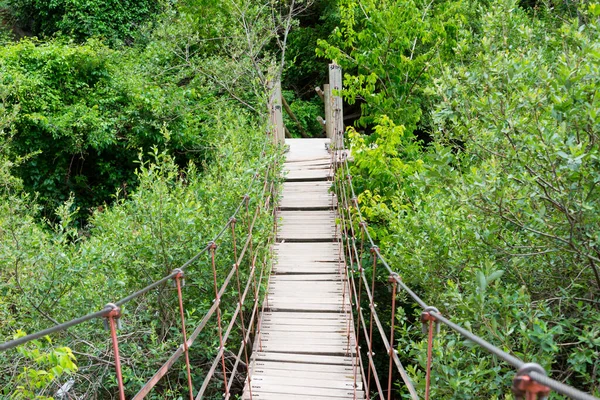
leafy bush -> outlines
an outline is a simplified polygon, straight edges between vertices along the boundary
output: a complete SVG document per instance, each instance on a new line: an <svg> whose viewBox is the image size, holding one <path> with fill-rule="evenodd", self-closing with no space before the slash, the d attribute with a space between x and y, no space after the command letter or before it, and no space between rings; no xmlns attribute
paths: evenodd
<svg viewBox="0 0 600 400"><path fill-rule="evenodd" d="M20 399L52 400L52 397L36 394L42 391L46 391L53 381L65 375L70 375L77 371L76 359L71 350L67 347L54 348L46 349L44 345L41 341L37 340L29 343L18 348L18 352L23 356L36 364L36 368L24 367L22 372L17 377L17 389L11 394L10 398L15 400ZM27 335L23 332L19 330L15 336L15 339ZM50 346L52 342L49 337L45 337L46 344Z"/></svg>
<svg viewBox="0 0 600 400"><path fill-rule="evenodd" d="M91 37L104 37L113 41L129 39L136 34L142 24L149 20L159 11L161 4L159 0L143 0L139 1L123 0L110 0L106 1L88 0L56 0L52 1L38 0L9 0L9 5L22 26L36 35L51 36L57 32L61 32L79 40L84 40Z"/></svg>
<svg viewBox="0 0 600 400"><path fill-rule="evenodd" d="M8 197L0 210L0 263L2 276L0 314L7 314L1 325L4 336L24 327L33 331L53 325L55 319L62 321L99 309L108 302L117 300L164 276L196 254L216 235L246 192L252 196L251 208L258 202L262 184L258 181L248 193L247 188L255 172L262 173L275 156L271 149L265 146L264 127L240 110L217 114L220 123L211 128L211 140L220 144L213 149L212 160L202 171L192 163L183 171L169 155L156 149L139 159L137 174L139 185L126 199L118 195L114 206L96 211L90 221L89 232L82 236L73 225L73 202L68 202L58 210L59 222L40 227L32 215L35 211L29 198ZM124 307L124 327L121 333L121 351L132 363L123 364L128 395L135 393L177 347L180 339L176 323L179 317L173 290L167 284ZM60 345L67 345L92 363L75 374L77 393L86 396L97 390L114 390L114 380L93 381L98 387L84 383L91 377L106 373L107 365L92 360L106 358L108 343L100 322L95 322L70 329L72 336L58 337ZM185 295L189 327L193 327L212 305L212 275L208 257L203 257L189 267ZM0 385L10 391L18 385L18 376L24 367L35 368L30 360L23 359L11 364L6 361L15 354L0 354L0 362L8 368L0 379ZM213 325L209 325L191 353L197 365L203 365L215 353ZM254 246L258 249L271 233L272 218L268 209L260 209ZM233 262L228 235L220 244L224 250L218 252L219 283ZM237 295L228 292L221 302L224 315L230 315L237 303ZM165 384L185 384L185 378L176 367ZM239 242L245 239L247 218L242 216L238 223ZM197 367L194 379L201 380L204 375L203 368ZM243 264L242 280L249 265Z"/></svg>
<svg viewBox="0 0 600 400"><path fill-rule="evenodd" d="M415 117L390 112L395 118L386 117L384 102L372 101L379 108L367 110L377 124L368 138L349 128L354 161L353 170L362 209L371 222L370 229L404 280L430 303L438 305L441 312L489 341L525 359L541 363L556 378L593 393L599 393L597 375L600 351L597 330L589 328L598 324L597 299L599 290L597 236L599 229L597 183L598 138L600 103L596 94L600 71L598 41L599 28L595 4L579 12L586 18L564 20L551 14L531 15L519 7L516 1L502 0L482 9L481 20L473 22L480 30L467 29L466 23L456 32L454 49L456 56L440 66L437 75L416 84L423 95L431 101L431 143L424 145L411 133ZM513 372L480 350L463 351L468 344L448 331L439 338L434 374L436 398L502 398ZM416 359L423 366L423 337L415 332L413 305L406 299L398 345L408 366ZM363 90L369 85L369 74L362 77L345 76L350 84L347 95L353 97L358 89L350 82L355 79ZM410 369L419 386L424 381L420 368ZM403 75L388 67L390 79L400 81ZM390 99L384 95L382 101L406 100L401 91ZM374 74L371 89L377 91L380 74ZM444 59L442 47L436 48L434 58ZM490 276L497 280L488 286Z"/></svg>
<svg viewBox="0 0 600 400"><path fill-rule="evenodd" d="M457 35L460 29L467 29L476 22L477 2L459 0L443 1L371 1L341 0L338 3L341 20L329 39L318 41L317 54L328 59L337 61L344 69L344 98L350 105L361 100L362 116L358 123L362 125L371 124L380 116L385 114L398 123L405 125L409 132L421 125L427 127L431 102L429 95L424 90L433 77L432 70L435 65L452 59L459 46Z"/></svg>

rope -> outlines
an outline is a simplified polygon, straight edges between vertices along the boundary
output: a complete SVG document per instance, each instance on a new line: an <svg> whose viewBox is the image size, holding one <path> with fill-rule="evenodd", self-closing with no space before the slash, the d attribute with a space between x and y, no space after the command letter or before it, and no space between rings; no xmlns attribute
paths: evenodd
<svg viewBox="0 0 600 400"><path fill-rule="evenodd" d="M103 310L91 313L86 315L52 327L29 335L0 344L0 351L4 351L24 344L30 341L58 332L63 331L69 328L97 318L103 317L112 310L112 307L105 307Z"/></svg>

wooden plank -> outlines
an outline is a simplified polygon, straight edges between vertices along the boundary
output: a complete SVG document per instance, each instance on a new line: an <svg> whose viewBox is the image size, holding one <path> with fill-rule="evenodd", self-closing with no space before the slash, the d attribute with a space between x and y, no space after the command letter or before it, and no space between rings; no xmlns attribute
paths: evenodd
<svg viewBox="0 0 600 400"><path fill-rule="evenodd" d="M298 372L302 371L309 372L319 372L335 374L345 374L343 375L351 374L355 371L355 367L351 366L332 365L310 364L266 361L255 361L252 365L252 370L270 370L291 371Z"/></svg>
<svg viewBox="0 0 600 400"><path fill-rule="evenodd" d="M292 386L282 386L280 381L273 382L269 381L268 382L262 381L259 383L252 382L252 392L257 394L265 392L277 394L280 399L288 399L287 395L296 394L314 396L326 396L329 398L353 398L354 394L353 389L337 389L321 388ZM364 392L358 391L361 396L356 398L364 398Z"/></svg>
<svg viewBox="0 0 600 400"><path fill-rule="evenodd" d="M300 334L283 336L278 333L270 333L261 336L262 345L276 345L284 347L287 346L300 346L305 347L303 351L316 354L315 347L320 345L327 346L341 346L345 348L350 340L350 342L354 343L354 339L350 338L345 335L337 333L333 335L327 335L323 332L312 335Z"/></svg>
<svg viewBox="0 0 600 400"><path fill-rule="evenodd" d="M348 320L336 320L334 319L330 320L324 319L320 320L300 319L294 319L290 318L286 319L280 319L272 318L274 319L265 318L262 322L263 327L282 327L293 326L318 327L329 328L330 333L336 333L340 329L344 329L345 333L348 328ZM327 313L331 315L335 313ZM269 329L265 328L265 332Z"/></svg>
<svg viewBox="0 0 600 400"><path fill-rule="evenodd" d="M315 293L319 291L341 290L344 286L341 280L337 282L326 281L308 282L278 281L276 279L269 284L270 289L278 289L278 288L286 290L293 289L297 289L309 293Z"/></svg>
<svg viewBox="0 0 600 400"><path fill-rule="evenodd" d="M296 281L339 281L340 279L339 274L319 274L317 275L314 274L310 275L277 275L272 277L271 282Z"/></svg>
<svg viewBox="0 0 600 400"><path fill-rule="evenodd" d="M349 356L336 356L326 355L304 354L280 353L272 353L261 351L256 351L252 354L254 359L264 361L274 361L283 362L300 363L321 364L344 365L353 365L353 357Z"/></svg>
<svg viewBox="0 0 600 400"><path fill-rule="evenodd" d="M295 258L291 257L281 259L281 256L276 260L275 267L286 268L296 268L319 269L329 269L327 268L345 270L345 265L334 259L325 261L301 260L299 256Z"/></svg>
<svg viewBox="0 0 600 400"><path fill-rule="evenodd" d="M316 377L311 379L310 377L293 375L289 374L287 376L260 374L260 373L252 376L252 385L258 386L262 384L268 384L277 385L281 387L287 387L298 386L302 388L316 388L339 389L348 389L353 390L355 386L353 376L342 380L330 380ZM357 381L357 389L362 390L362 382Z"/></svg>
<svg viewBox="0 0 600 400"><path fill-rule="evenodd" d="M296 297L312 297L317 298L320 296L325 296L328 298L335 298L337 294L343 294L343 286L321 287L317 286L314 288L304 288L301 286L295 286L284 284L284 281L279 281L273 283L269 289L270 300L278 295L282 295L282 296L296 299ZM316 285L322 283L331 283L327 281L312 281ZM300 283L304 284L308 282L289 282L292 283Z"/></svg>
<svg viewBox="0 0 600 400"><path fill-rule="evenodd" d="M275 266L277 267L273 267L273 272L280 276L290 275L299 274L297 273L306 274L310 274L315 275L324 274L337 273L341 270L334 268L326 268L322 267L316 268L310 268L298 266L296 267L279 267Z"/></svg>
<svg viewBox="0 0 600 400"><path fill-rule="evenodd" d="M282 263L276 263L273 268L282 270L287 269L301 271L301 270L312 271L324 271L321 273L335 273L340 274L340 270L343 275L345 267L337 262L303 262L294 263L289 261Z"/></svg>
<svg viewBox="0 0 600 400"><path fill-rule="evenodd" d="M347 328L348 324L346 320L330 319L331 320L323 319L295 319L291 318L285 319L280 319L265 317L262 322L263 325L268 326L300 325L303 326L314 326L331 327L333 330L341 328Z"/></svg>
<svg viewBox="0 0 600 400"><path fill-rule="evenodd" d="M302 298L326 299L337 298L338 293L340 296L340 301L343 294L343 288L335 289L330 289L326 288L318 290L314 290L310 291L306 290L302 290L294 287L287 288L277 288L269 289L269 299L270 301L277 298L279 296L286 297L295 301ZM319 281L314 283L320 283Z"/></svg>
<svg viewBox="0 0 600 400"><path fill-rule="evenodd" d="M306 268L304 269L327 270L329 269L337 271L341 270L343 273L345 270L345 266L335 260L322 262L316 261L304 261L284 260L282 261L277 261L274 267L277 268L284 268L299 269Z"/></svg>
<svg viewBox="0 0 600 400"><path fill-rule="evenodd" d="M261 333L261 339L278 340L280 339L291 340L289 339L296 340L296 339L301 340L305 338L313 340L321 340L329 342L332 341L348 342L348 337L347 333L343 332L334 331L326 331L306 333L296 333L292 331L284 332L280 332L276 331L270 332L266 331Z"/></svg>
<svg viewBox="0 0 600 400"><path fill-rule="evenodd" d="M337 334L337 337L322 337L318 336L310 337L304 337L304 335L299 335L286 337L282 337L277 339L272 339L267 335L261 336L261 345L263 350L269 350L269 347L277 346L287 352L293 352L294 346L304 349L300 351L311 353L322 353L319 350L321 346L328 348L334 348L336 353L348 354L349 350L348 346L353 347L356 343L353 338L348 338L344 335ZM277 331L273 331L273 336L280 336Z"/></svg>
<svg viewBox="0 0 600 400"><path fill-rule="evenodd" d="M297 311L322 311L337 312L342 311L343 307L332 304L304 303L285 303L271 302L268 307L269 310L274 310Z"/></svg>
<svg viewBox="0 0 600 400"><path fill-rule="evenodd" d="M252 399L249 392L245 393L242 398L244 400L283 400L281 399L290 400L327 400L332 398L329 396L306 395L298 394L293 394L287 393L283 395L279 393L270 393L253 390L252 393ZM338 397L335 399L354 399L354 395L349 395L346 397Z"/></svg>
<svg viewBox="0 0 600 400"><path fill-rule="evenodd" d="M289 324L290 325L283 324L276 322L270 322L261 324L261 329L265 329L265 331L269 331L292 332L309 332L313 331L326 332L332 332L343 333L347 332L348 324L340 324L336 326L332 325L299 324L295 325Z"/></svg>
<svg viewBox="0 0 600 400"><path fill-rule="evenodd" d="M332 315L329 313L294 313L278 312L276 313L266 312L262 314L263 318L277 318L304 319L317 320L321 319L326 320L339 319L343 319L345 320L349 318L349 313L341 313L336 315Z"/></svg>
<svg viewBox="0 0 600 400"><path fill-rule="evenodd" d="M321 221L328 222L335 221L336 216L334 212L330 210L305 210L301 211L285 210L283 211L279 211L278 216L282 222L286 219L290 221L307 220L311 220L315 222Z"/></svg>
<svg viewBox="0 0 600 400"><path fill-rule="evenodd" d="M346 326L350 317L343 312L336 313L322 312L307 312L271 311L266 311L265 313L269 312L272 315L263 316L263 324L291 325L330 326L335 327ZM283 314L286 313L296 313L300 314L304 313L311 314L317 314L330 315L330 318L325 318L295 317L297 318L291 317L279 316L276 314Z"/></svg>

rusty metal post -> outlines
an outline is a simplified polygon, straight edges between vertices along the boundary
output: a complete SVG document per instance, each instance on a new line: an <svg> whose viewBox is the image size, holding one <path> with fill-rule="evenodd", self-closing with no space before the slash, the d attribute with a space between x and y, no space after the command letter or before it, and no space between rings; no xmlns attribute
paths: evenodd
<svg viewBox="0 0 600 400"><path fill-rule="evenodd" d="M248 354L247 350L246 333L243 308L242 295L239 272L239 266L237 252L237 244L235 232L235 227L237 222L237 218L231 217L230 221L232 236L232 241L234 256L234 265L236 273L236 277L238 293L238 301L240 313L239 312L240 318L242 334L242 345L244 350L245 360L247 368L250 367ZM248 372L248 384L249 394L250 400L253 398L252 391L250 374Z"/></svg>
<svg viewBox="0 0 600 400"><path fill-rule="evenodd" d="M225 389L225 394L228 395L229 391L227 383L227 371L225 363L223 335L222 328L222 322L220 306L220 301L219 290L217 281L217 277L215 256L215 252L217 247L216 243L213 241L209 243L209 245L213 274L215 294L215 302L217 302L217 316L218 324L219 340L221 356L221 360L223 372L224 385Z"/></svg>
<svg viewBox="0 0 600 400"><path fill-rule="evenodd" d="M427 356L426 373L426 377L425 400L430 400L431 376L432 354L433 348L433 344L434 330L436 333L439 329L439 323L436 319L430 312L440 313L437 308L429 306L430 307L425 308L421 315L422 328L423 332L427 331L428 335Z"/></svg>
<svg viewBox="0 0 600 400"><path fill-rule="evenodd" d="M355 345L356 349L356 353L355 357L360 357L360 349L359 345L360 337L361 312L361 303L362 283L362 279L359 279L359 286L357 296L357 303L356 307L357 311L357 319L355 332L356 338L356 343ZM354 372L354 383L355 395L356 397L357 377L357 365ZM358 267L359 277L362 277L363 269L359 263Z"/></svg>
<svg viewBox="0 0 600 400"><path fill-rule="evenodd" d="M392 386L393 360L394 350L394 340L395 320L396 302L397 290L397 286L396 275L391 275L388 279L389 282L392 283L392 302L390 336L389 345L390 343L389 354L389 362L388 385L388 391L387 400L391 400Z"/></svg>
<svg viewBox="0 0 600 400"><path fill-rule="evenodd" d="M111 308L104 316L106 319L107 324L110 331L115 361L115 367L120 400L125 400L124 386L123 382L121 362L120 361L119 346L117 334L116 330L117 330L118 321L121 316L121 311L119 307L112 303L110 303L105 306L105 308Z"/></svg>
<svg viewBox="0 0 600 400"><path fill-rule="evenodd" d="M371 247L371 252L373 256L372 276L371 289L370 313L369 334L369 348L368 350L371 357L373 356L372 342L373 340L373 317L375 304L374 303L376 270L377 262L377 254L378 246ZM372 363L369 363L368 375L367 390L367 396L370 392L370 389L372 369Z"/></svg>
<svg viewBox="0 0 600 400"><path fill-rule="evenodd" d="M183 347L185 356L187 375L188 386L189 390L189 396L190 400L194 400L193 392L193 388L190 363L188 343L187 342L187 335L185 321L183 302L182 295L182 288L184 277L184 272L179 268L173 271L176 275L174 276L175 282L177 288L179 308L182 328L183 343Z"/></svg>

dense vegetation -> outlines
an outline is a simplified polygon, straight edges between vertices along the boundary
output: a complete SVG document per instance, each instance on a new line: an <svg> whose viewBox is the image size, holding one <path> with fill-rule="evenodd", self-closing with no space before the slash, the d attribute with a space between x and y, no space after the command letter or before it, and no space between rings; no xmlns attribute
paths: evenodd
<svg viewBox="0 0 600 400"><path fill-rule="evenodd" d="M341 24L328 39L319 41L318 53L337 60L345 69L346 101L361 103L362 117L348 132L355 160L353 168L362 210L369 220L371 231L404 281L444 314L498 346L522 358L537 361L557 378L596 394L600 393L600 261L598 208L600 103L598 84L600 76L600 7L596 4L520 4L513 0L491 2L461 1L346 1L340 1ZM443 332L437 339L432 390L434 398L504 398L514 372L451 332ZM424 389L424 374L425 346L414 304L405 299L397 348L416 383ZM370 135L357 132L365 126Z"/></svg>
<svg viewBox="0 0 600 400"><path fill-rule="evenodd" d="M102 308L108 302L117 300L170 273L202 249L226 223L245 193L251 195L251 210L260 200L261 180L248 190L255 174L261 175L278 154L267 143L266 81L278 74L277 48L267 49L279 27L285 25L285 13L278 19L260 14L261 9L252 4L191 1L143 8L143 3L69 2L62 9L57 2L14 2L6 4L4 26L35 30L38 37L13 40L11 31L2 33L4 45L0 50L0 267L0 341L4 341ZM60 386L72 378L76 381L71 393L84 398L111 398L116 391L108 338L99 321L75 327L69 331L0 355L0 397L29 399L53 397ZM175 294L168 284L125 306L121 337L127 393L132 396L180 344ZM190 327L197 325L214 298L209 259L205 257L189 267L185 296ZM195 386L200 387L209 360L216 354L214 325L207 328L193 354ZM154 398L178 398L185 376L180 364L163 381ZM268 208L258 215L255 246L265 242L273 228ZM230 251L218 252L217 266L228 270L234 256ZM221 305L226 314L234 309L238 298L228 292ZM242 241L249 222L244 215L235 226ZM102 25L90 17L116 23L126 31ZM32 25L17 25L25 14ZM252 31L244 28L242 21L252 21ZM222 248L230 248L230 238L223 238ZM84 31L82 21L94 29Z"/></svg>
<svg viewBox="0 0 600 400"><path fill-rule="evenodd" d="M322 105L313 88L326 82L325 63L334 58L344 69L346 111L359 116L347 131L359 204L380 247L407 284L447 316L507 351L542 364L555 378L600 395L600 197L598 190L600 164L600 6L596 2L487 0L317 0L310 2L213 1L209 0L114 2L1 0L0 67L0 340L11 338L20 329L30 332L97 308L165 275L196 252L226 220L257 168L276 156L273 148L260 158L265 128L265 87L281 67L284 47L283 92L300 124L287 120L291 135L322 135L316 119ZM85 325L67 335L21 348L19 353L1 354L0 397L51 396L69 373L77 378L76 392L87 398L109 398L114 390L106 338L97 326ZM506 398L513 370L444 329L437 338L432 397L445 399ZM145 381L178 343L173 310L164 308L159 296L148 296L128 309L123 338L127 355L126 384L131 392ZM397 346L403 362L422 393L424 385L425 344L415 305L402 295ZM191 327L211 304L202 262L193 270L199 278L188 287L197 310L189 315ZM158 398L176 398L186 376L178 369L166 381ZM192 353L196 365L205 365L217 346L205 346ZM388 304L385 275L380 277L381 304ZM261 216L262 238L269 234L268 215ZM8 28L25 38L17 40ZM224 254L223 266L232 263Z"/></svg>

